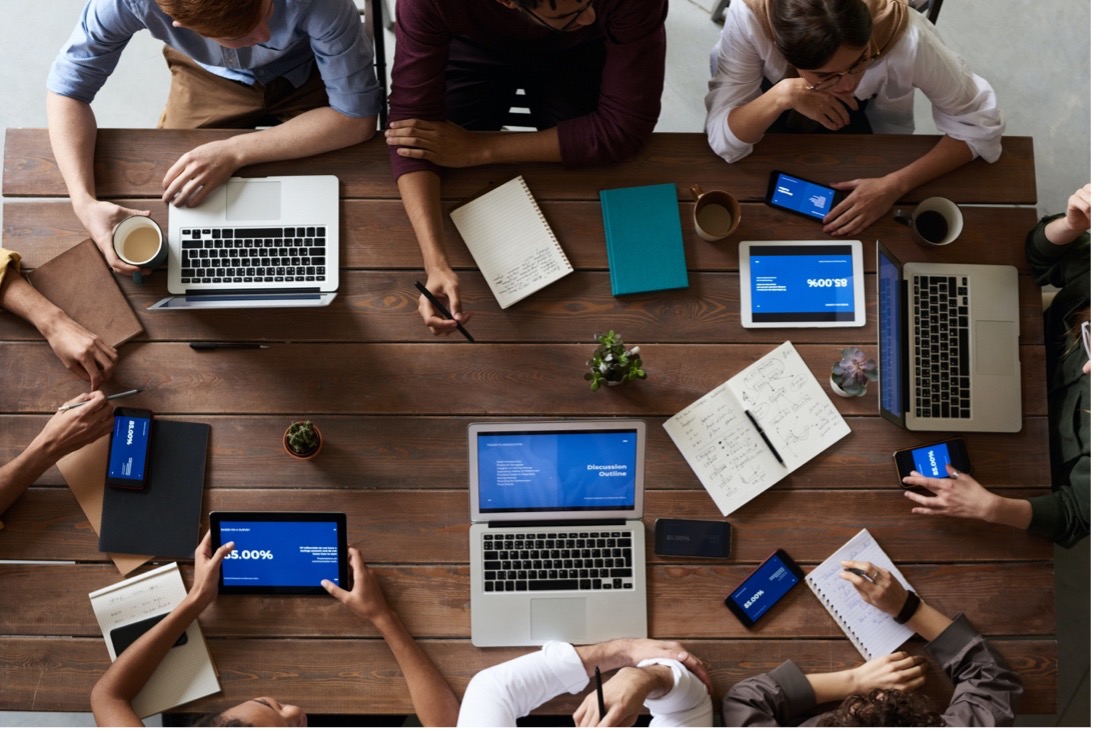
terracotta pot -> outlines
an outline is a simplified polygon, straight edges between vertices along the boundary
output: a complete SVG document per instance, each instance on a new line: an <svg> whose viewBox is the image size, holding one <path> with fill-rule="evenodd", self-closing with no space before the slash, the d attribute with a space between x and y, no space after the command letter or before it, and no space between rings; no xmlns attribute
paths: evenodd
<svg viewBox="0 0 1093 730"><path fill-rule="evenodd" d="M295 422L287 427L283 435L282 444L285 452L290 456L296 459L303 460L310 460L316 458L321 451L323 444L323 438L320 429L313 423L315 433L318 440L318 444L312 452L302 455L295 452L288 446L288 433L290 428L298 422Z"/></svg>

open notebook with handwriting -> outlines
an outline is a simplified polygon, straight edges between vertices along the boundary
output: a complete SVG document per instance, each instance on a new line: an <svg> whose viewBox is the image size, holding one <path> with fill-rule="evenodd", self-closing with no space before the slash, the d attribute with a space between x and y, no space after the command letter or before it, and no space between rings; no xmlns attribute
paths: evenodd
<svg viewBox="0 0 1093 730"><path fill-rule="evenodd" d="M787 341L665 422L664 427L723 514L729 515L851 432L849 427L791 343Z"/></svg>

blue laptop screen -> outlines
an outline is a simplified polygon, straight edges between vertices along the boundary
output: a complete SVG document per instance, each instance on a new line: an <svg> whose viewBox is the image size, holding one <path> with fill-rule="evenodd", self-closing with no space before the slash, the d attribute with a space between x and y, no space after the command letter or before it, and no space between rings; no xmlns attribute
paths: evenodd
<svg viewBox="0 0 1093 730"><path fill-rule="evenodd" d="M636 430L567 432L553 431L482 433L477 435L479 510L484 513L539 511L588 511L633 509L635 505L638 436Z"/></svg>
<svg viewBox="0 0 1093 730"><path fill-rule="evenodd" d="M901 323L902 302L901 297L902 276L898 265L878 245L878 329L880 360L880 405L882 410L902 422L905 412L905 407L902 401L903 387L903 333Z"/></svg>

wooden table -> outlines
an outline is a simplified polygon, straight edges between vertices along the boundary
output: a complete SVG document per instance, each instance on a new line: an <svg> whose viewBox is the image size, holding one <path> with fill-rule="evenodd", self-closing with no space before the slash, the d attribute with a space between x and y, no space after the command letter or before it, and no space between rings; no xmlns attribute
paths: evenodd
<svg viewBox="0 0 1093 730"><path fill-rule="evenodd" d="M204 509L336 510L348 512L351 540L380 575L388 599L460 693L476 670L523 653L524 649L475 649L469 639L466 424L487 419L628 416L648 421L646 524L665 516L719 519L720 514L661 427L663 421L789 337L822 383L843 345L876 349L874 240L879 237L902 259L1004 263L1020 268L1024 427L1019 434L968 434L978 479L1012 497L1043 493L1050 484L1040 295L1024 261L1022 241L1034 218L1035 184L1031 139L1007 137L997 164L973 163L910 194L909 202L940 193L965 205L966 226L958 244L929 252L913 244L907 229L885 218L860 237L865 242L869 323L864 329L745 330L739 325L738 240L825 238L815 223L762 206L768 170L778 167L821 181L873 176L908 162L933 145L936 137L768 137L747 160L729 166L713 155L699 134L663 134L625 165L576 171L538 164L446 171L443 186L448 207L522 172L578 271L510 309L501 312L450 223L445 236L478 344L432 337L420 322L413 280L421 277L418 248L402 211L381 140L312 159L246 168L247 175L335 173L342 180L342 285L330 308L151 313L144 308L165 294L164 274L143 287L120 282L144 323L145 335L123 347L113 388L144 387L138 402L164 416L213 424ZM733 683L792 658L810 672L855 666L861 658L808 589L798 589L755 631L746 631L721 605L722 596L775 547L783 547L809 570L864 526L868 527L923 597L951 616L962 610L1025 679L1024 713L1055 712L1057 671L1052 546L1023 532L970 521L916 517L895 483L891 452L925 440L879 419L875 397L834 400L854 431L828 451L729 517L736 533L730 561L648 558L650 635L683 640L710 663L718 697ZM76 564L0 565L0 710L86 710L90 688L109 663L86 593L120 579L56 470L51 470L5 516L0 559L70 561ZM221 598L201 616L224 692L183 709L211 711L265 693L314 713L405 713L411 709L401 674L374 630L326 598ZM614 299L610 293L598 192L599 188L675 181L684 222L690 220L689 185L728 189L743 202L743 223L727 243L708 244L683 225L690 289ZM4 166L4 246L22 251L30 268L83 239L43 130L9 130ZM0 459L11 459L40 429L54 407L83 388L28 325L0 315ZM165 169L186 149L227 134L209 131L103 130L99 137L95 166L100 195L148 208L164 224L168 213L158 198ZM582 376L594 333L612 327L641 347L649 380L592 394ZM327 440L319 460L299 464L281 453L281 431L299 415L315 418ZM268 351L193 352L188 341L269 340ZM929 689L943 707L951 690L935 666ZM570 712L577 700L564 696L544 711Z"/></svg>

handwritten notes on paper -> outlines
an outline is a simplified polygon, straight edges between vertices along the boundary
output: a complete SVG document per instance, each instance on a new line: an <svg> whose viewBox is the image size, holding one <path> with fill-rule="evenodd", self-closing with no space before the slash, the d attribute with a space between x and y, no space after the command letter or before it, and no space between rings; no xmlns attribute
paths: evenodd
<svg viewBox="0 0 1093 730"><path fill-rule="evenodd" d="M730 514L849 433L850 429L791 343L786 342L667 421L663 426L724 515ZM771 443L767 443L746 413L750 414ZM785 464L779 463L775 450Z"/></svg>
<svg viewBox="0 0 1093 730"><path fill-rule="evenodd" d="M522 176L517 177L451 212L451 218L502 309L506 308L571 272L573 268L550 228Z"/></svg>
<svg viewBox="0 0 1093 730"><path fill-rule="evenodd" d="M886 569L907 589L912 587L869 532L863 528L857 535L806 576L806 582L833 618L866 660L892 653L915 633L907 627L896 623L889 615L865 602L851 583L838 575L843 571L841 562L847 560L865 561Z"/></svg>

